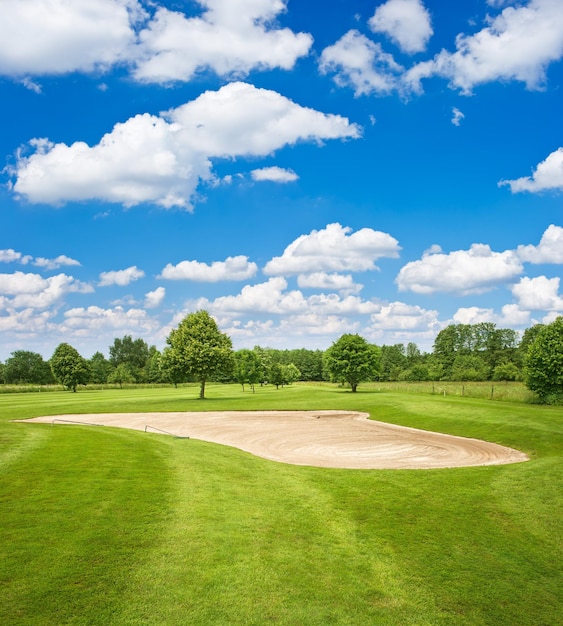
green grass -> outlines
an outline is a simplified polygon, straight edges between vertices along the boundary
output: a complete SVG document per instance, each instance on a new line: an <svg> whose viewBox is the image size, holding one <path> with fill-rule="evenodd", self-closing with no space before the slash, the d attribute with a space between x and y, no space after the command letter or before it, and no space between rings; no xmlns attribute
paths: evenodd
<svg viewBox="0 0 563 626"><path fill-rule="evenodd" d="M207 401L197 400L197 387L13 394L0 395L0 623L12 625L263 625L305 626L350 625L554 626L561 624L563 563L563 408L460 397L360 388L357 394L329 385L295 385L285 389L261 388L254 394L234 386L209 386ZM11 423L11 419L68 413L199 410L326 409L358 409L384 421L495 441L527 452L533 460L521 464L446 470L360 471L299 467L266 461L235 449L198 441L111 428Z"/></svg>

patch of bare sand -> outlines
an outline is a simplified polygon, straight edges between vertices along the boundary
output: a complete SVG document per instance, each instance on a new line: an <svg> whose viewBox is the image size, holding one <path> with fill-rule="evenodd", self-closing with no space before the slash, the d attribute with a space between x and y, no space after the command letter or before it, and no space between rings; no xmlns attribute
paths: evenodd
<svg viewBox="0 0 563 626"><path fill-rule="evenodd" d="M368 419L368 414L346 411L230 411L220 412L126 413L47 416L20 421L67 424L76 422L165 433L231 446L269 460L299 465L332 468L365 469L425 469L507 464L527 461L528 457L522 452L490 442L393 425Z"/></svg>

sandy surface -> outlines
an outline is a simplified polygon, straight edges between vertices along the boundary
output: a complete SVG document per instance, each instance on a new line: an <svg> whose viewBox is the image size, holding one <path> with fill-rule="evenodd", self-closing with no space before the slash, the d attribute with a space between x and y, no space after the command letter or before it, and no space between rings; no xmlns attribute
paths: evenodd
<svg viewBox="0 0 563 626"><path fill-rule="evenodd" d="M168 434L232 446L266 459L292 464L322 467L360 469L421 469L506 464L527 461L528 457L519 451L493 443L398 426L370 420L367 414L343 411L244 411L235 412L126 413L47 416L22 421L69 425L76 422L141 430L154 433L164 431Z"/></svg>

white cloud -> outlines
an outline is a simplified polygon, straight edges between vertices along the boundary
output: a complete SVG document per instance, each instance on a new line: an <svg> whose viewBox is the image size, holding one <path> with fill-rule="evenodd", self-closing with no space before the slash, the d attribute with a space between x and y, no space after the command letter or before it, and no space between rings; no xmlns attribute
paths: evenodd
<svg viewBox="0 0 563 626"><path fill-rule="evenodd" d="M231 83L214 92L208 90L195 100L159 116L141 114L117 125L92 148L82 141L70 145L53 143L46 139L34 139L29 143L34 152L31 156L18 155L17 162L11 173L16 179L12 190L32 202L55 204L96 199L131 206L147 201L167 208L175 206L188 208L200 181L211 179L211 157L266 156L283 147L302 141L320 142L327 139L358 138L361 128L342 117L323 113L299 105L273 91L258 88L245 83Z"/></svg>
<svg viewBox="0 0 563 626"><path fill-rule="evenodd" d="M563 228L555 225L550 225L546 230L543 235L538 246L528 245L520 245L517 249L517 254L522 261L537 264L544 263L563 264Z"/></svg>
<svg viewBox="0 0 563 626"><path fill-rule="evenodd" d="M75 71L87 72L108 67L127 58L130 46L134 43L135 33L133 27L144 14L140 4L135 0L24 0L3 0L0 24L0 74L17 77L21 76L45 74L58 74ZM29 86L36 85L27 78Z"/></svg>
<svg viewBox="0 0 563 626"><path fill-rule="evenodd" d="M524 327L530 324L530 312L522 309L516 304L503 305L501 315L497 314L492 308L488 308L470 307L458 309L454 315L452 321L457 324L475 324L485 322L491 322L502 328Z"/></svg>
<svg viewBox="0 0 563 626"><path fill-rule="evenodd" d="M549 64L560 59L563 54L563 13L560 0L532 0L525 6L507 7L496 17L488 19L488 25L474 35L459 34L456 39L456 52L441 51L433 60L417 64L406 73L404 80L413 90L421 91L420 79L438 75L449 79L453 88L458 88L465 93L470 93L476 85L499 80L505 81L514 80L524 82L529 89L540 89L546 81L546 69Z"/></svg>
<svg viewBox="0 0 563 626"><path fill-rule="evenodd" d="M407 263L400 271L396 280L400 291L410 291L421 294L431 294L439 292L455 293L459 295L478 294L492 289L500 284L512 281L523 271L523 267L515 251L493 252L488 245L474 243L468 251L462 250L452 252L448 254L438 253L426 255L420 260Z"/></svg>
<svg viewBox="0 0 563 626"><path fill-rule="evenodd" d="M34 336L39 333L51 332L56 327L50 321L53 316L53 312L49 311L38 311L34 308L27 308L20 311L17 311L12 309L8 310L8 315L0 315L0 332L10 333L11 338L16 333L20 336ZM0 303L2 299L0 296Z"/></svg>
<svg viewBox="0 0 563 626"><path fill-rule="evenodd" d="M119 306L111 309L106 309L96 306L90 306L86 308L72 308L64 313L64 320L58 330L63 333L69 333L76 337L95 336L100 332L108 330L126 332L130 334L154 332L157 326L157 322L148 316L144 309L125 309Z"/></svg>
<svg viewBox="0 0 563 626"><path fill-rule="evenodd" d="M535 170L530 177L523 177L513 180L501 180L498 186L509 185L512 193L525 192L539 192L549 190L563 190L563 147L560 147L549 155L546 159L538 164Z"/></svg>
<svg viewBox="0 0 563 626"><path fill-rule="evenodd" d="M283 349L303 347L302 338L307 338L310 346L311 338L317 338L319 347L326 348L327 342L345 333L354 333L359 331L359 322L335 315L321 315L314 313L305 313L286 317L276 324L273 320L250 320L246 321L225 319L221 321L221 328L231 336L236 344L245 345L251 347L258 344L274 347L278 346Z"/></svg>
<svg viewBox="0 0 563 626"><path fill-rule="evenodd" d="M421 0L389 0L378 7L368 23L373 31L387 34L404 52L413 53L424 51L427 43L433 33L430 15Z"/></svg>
<svg viewBox="0 0 563 626"><path fill-rule="evenodd" d="M322 74L335 73L334 81L340 86L349 86L353 88L356 96L373 94L387 94L398 87L398 75L405 69L396 62L390 54L383 52L380 44L372 41L356 30L351 30L333 45L324 49L321 55L319 68Z"/></svg>
<svg viewBox="0 0 563 626"><path fill-rule="evenodd" d="M209 68L221 76L243 76L253 69L265 70L275 68L292 69L297 59L308 54L313 40L310 34L302 33L295 34L289 28L276 28L272 26L273 21L286 7L286 0L199 0L198 4L206 11L199 17L187 18L184 14L159 7L153 19L140 34L140 43L137 53L138 57L133 74L138 81L164 83L172 81L189 80L199 71Z"/></svg>
<svg viewBox="0 0 563 626"><path fill-rule="evenodd" d="M123 270L103 272L100 275L99 286L112 286L110 285L127 286L132 282L144 277L146 273L135 266L132 266Z"/></svg>
<svg viewBox="0 0 563 626"><path fill-rule="evenodd" d="M81 266L80 262L65 255L60 255L54 259L49 259L41 257L36 258L31 262L34 266L49 270L57 269L64 266Z"/></svg>
<svg viewBox="0 0 563 626"><path fill-rule="evenodd" d="M256 181L269 181L281 183L294 182L300 177L292 170L282 168L275 166L271 167L268 167L252 170L251 175L252 179Z"/></svg>
<svg viewBox="0 0 563 626"><path fill-rule="evenodd" d="M300 288L326 289L327 290L340 292L342 294L357 294L362 290L363 285L355 283L353 277L349 274L345 275L334 273L329 274L325 272L314 272L310 274L300 274L297 279L297 283Z"/></svg>
<svg viewBox="0 0 563 626"><path fill-rule="evenodd" d="M378 305L369 301L365 301L358 297L350 295L342 297L334 293L314 295L307 298L298 290L287 291L288 283L283 277L274 277L263 283L244 286L239 294L220 297L212 301L203 298L192 303L196 309L203 308L211 311L215 315L225 315L234 316L244 313L254 314L301 315L310 313L320 315L348 315L369 314L374 312L378 309Z"/></svg>
<svg viewBox="0 0 563 626"><path fill-rule="evenodd" d="M264 273L268 275L286 275L319 272L364 271L377 269L374 260L384 257L398 258L400 248L398 241L389 234L367 228L361 229L351 234L352 229L333 222L321 230L313 230L310 234L300 236L285 249L282 256L273 258L265 266Z"/></svg>
<svg viewBox="0 0 563 626"><path fill-rule="evenodd" d="M452 109L452 121L451 119L452 124L456 126L460 126L461 121L465 116L458 108L454 107Z"/></svg>
<svg viewBox="0 0 563 626"><path fill-rule="evenodd" d="M0 308L20 309L24 308L37 309L49 308L58 304L66 294L71 292L90 293L94 289L89 285L64 274L60 274L46 278L44 278L37 274L18 272L11 274L0 274Z"/></svg>
<svg viewBox="0 0 563 626"><path fill-rule="evenodd" d="M12 249L2 249L0 252L0 262L10 263L13 262L21 260L22 254L16 251Z"/></svg>
<svg viewBox="0 0 563 626"><path fill-rule="evenodd" d="M201 282L212 282L245 280L254 276L258 269L257 265L253 262L249 262L248 257L240 255L235 257L229 257L224 261L215 261L209 265L205 263L192 260L190 261L186 260L181 262L176 265L168 264L162 271L160 278L171 280L189 280Z"/></svg>
<svg viewBox="0 0 563 626"><path fill-rule="evenodd" d="M162 303L166 295L166 291L164 287L157 287L156 289L145 294L145 300L144 304L145 308L155 308L159 307Z"/></svg>
<svg viewBox="0 0 563 626"><path fill-rule="evenodd" d="M518 299L518 305L522 310L563 311L563 298L559 293L560 277L550 279L544 276L540 276L533 278L523 277L519 283L513 286L512 291L513 295Z"/></svg>
<svg viewBox="0 0 563 626"><path fill-rule="evenodd" d="M434 310L427 310L415 305L410 305L400 302L393 302L381 306L377 312L371 315L371 330L426 331L432 329L437 330L439 326L438 317L438 311Z"/></svg>

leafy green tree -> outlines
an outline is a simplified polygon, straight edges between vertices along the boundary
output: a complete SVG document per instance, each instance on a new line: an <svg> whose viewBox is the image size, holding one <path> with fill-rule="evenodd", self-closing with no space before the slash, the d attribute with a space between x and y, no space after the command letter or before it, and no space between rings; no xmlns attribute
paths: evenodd
<svg viewBox="0 0 563 626"><path fill-rule="evenodd" d="M274 384L277 390L281 384L282 387L284 383L284 377L283 366L279 363L275 362L271 364L267 373L267 379L269 384Z"/></svg>
<svg viewBox="0 0 563 626"><path fill-rule="evenodd" d="M205 309L188 314L180 323L177 329L172 330L167 339L168 344L172 350L175 358L185 374L194 377L200 384L200 398L205 399L205 385L208 380L231 373L234 359L231 340L229 336L219 330L216 322Z"/></svg>
<svg viewBox="0 0 563 626"><path fill-rule="evenodd" d="M90 382L96 384L104 384L108 382L108 378L113 368L111 364L102 353L98 351L89 359L90 377Z"/></svg>
<svg viewBox="0 0 563 626"><path fill-rule="evenodd" d="M294 363L290 363L286 365L282 365L282 369L284 381L287 385L297 381L301 379L301 373L298 367Z"/></svg>
<svg viewBox="0 0 563 626"><path fill-rule="evenodd" d="M405 348L403 344L397 344L393 345L385 345L381 346L380 351L381 354L380 359L379 378L383 381L394 381L398 380L402 372L407 366L407 358L405 354Z"/></svg>
<svg viewBox="0 0 563 626"><path fill-rule="evenodd" d="M153 383L157 383L162 381L161 370L160 366L161 354L159 350L153 345L149 347L149 355L141 377L144 382Z"/></svg>
<svg viewBox="0 0 563 626"><path fill-rule="evenodd" d="M50 365L54 376L57 381L65 387L75 392L78 385L86 385L90 375L88 363L78 352L75 348L66 343L61 343L56 349L50 360Z"/></svg>
<svg viewBox="0 0 563 626"><path fill-rule="evenodd" d="M455 357L452 367L451 379L458 381L483 381L488 379L490 374L490 370L483 358L475 354L460 354Z"/></svg>
<svg viewBox="0 0 563 626"><path fill-rule="evenodd" d="M5 364L1 362L0 363L0 384L4 384L6 382L5 377Z"/></svg>
<svg viewBox="0 0 563 626"><path fill-rule="evenodd" d="M188 377L185 372L180 361L176 356L174 351L168 346L164 348L159 360L160 378L162 381L172 383L176 388L178 384L188 381Z"/></svg>
<svg viewBox="0 0 563 626"><path fill-rule="evenodd" d="M121 389L123 387L123 383L132 383L136 382L135 378L129 368L129 365L125 363L121 363L112 370L108 377L108 382L113 383L119 384Z"/></svg>
<svg viewBox="0 0 563 626"><path fill-rule="evenodd" d="M513 363L511 362L499 363L494 369L493 372L492 380L497 381L516 381L521 379L521 373L518 367Z"/></svg>
<svg viewBox="0 0 563 626"><path fill-rule="evenodd" d="M525 381L528 388L537 394L541 401L545 403L558 403L563 401L563 317L559 316L553 322L542 327L528 349L525 361Z"/></svg>
<svg viewBox="0 0 563 626"><path fill-rule="evenodd" d="M356 392L359 383L373 379L377 376L379 370L380 350L374 345L370 344L362 337L356 334L344 334L336 341L332 345L325 353L326 364L333 380L347 383L351 386L352 392Z"/></svg>
<svg viewBox="0 0 563 626"><path fill-rule="evenodd" d="M4 377L7 384L52 384L54 380L49 363L45 362L43 358L40 354L29 351L19 350L12 353L11 357L6 360L5 366Z"/></svg>
<svg viewBox="0 0 563 626"><path fill-rule="evenodd" d="M244 384L249 384L253 392L255 391L255 384L263 380L264 374L259 354L255 350L241 349L235 353L235 362L234 375L235 379L242 387L244 392Z"/></svg>
<svg viewBox="0 0 563 626"><path fill-rule="evenodd" d="M122 339L116 338L109 350L111 364L114 368L123 363L128 365L129 370L134 377L134 382L143 382L144 375L144 371L149 359L149 347L145 341L140 338L133 340L130 335L126 335Z"/></svg>

